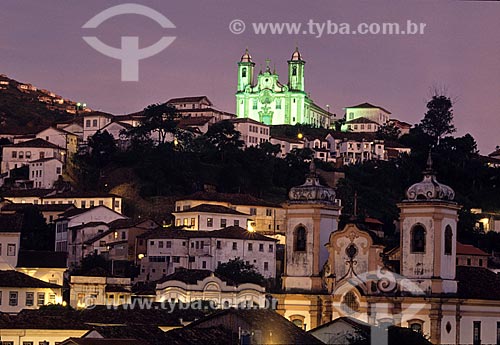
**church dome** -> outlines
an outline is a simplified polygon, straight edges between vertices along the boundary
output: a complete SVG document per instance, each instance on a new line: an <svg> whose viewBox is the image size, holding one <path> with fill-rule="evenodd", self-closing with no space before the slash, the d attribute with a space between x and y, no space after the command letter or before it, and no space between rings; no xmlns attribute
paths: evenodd
<svg viewBox="0 0 500 345"><path fill-rule="evenodd" d="M249 53L248 49L246 49L244 54L242 56L240 60L240 62L252 62L252 58L250 54Z"/></svg>
<svg viewBox="0 0 500 345"><path fill-rule="evenodd" d="M293 53L291 59L291 61L301 61L302 59L302 57L298 49L298 46Z"/></svg>
<svg viewBox="0 0 500 345"><path fill-rule="evenodd" d="M335 204L335 192L333 188L324 186L320 184L318 176L316 172L316 168L313 159L310 165L309 173L306 177L305 183L299 186L293 187L290 189L289 196L289 203L322 203Z"/></svg>
<svg viewBox="0 0 500 345"><path fill-rule="evenodd" d="M406 193L407 200L411 201L428 200L437 200L452 201L455 196L454 190L450 187L444 184L438 182L436 178L435 173L432 168L432 162L431 153L429 152L427 163L427 167L423 173L424 177L422 181L414 184L410 187L408 189Z"/></svg>

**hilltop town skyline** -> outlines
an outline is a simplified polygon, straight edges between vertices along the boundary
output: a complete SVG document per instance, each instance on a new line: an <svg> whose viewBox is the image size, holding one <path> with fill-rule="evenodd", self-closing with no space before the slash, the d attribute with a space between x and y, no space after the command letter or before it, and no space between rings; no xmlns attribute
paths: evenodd
<svg viewBox="0 0 500 345"><path fill-rule="evenodd" d="M15 79L47 88L74 100L87 103L91 108L117 114L133 113L150 104L165 101L174 97L207 95L219 109L234 113L238 61L247 46L256 64L256 73L270 58L272 67L276 66L281 81L286 81L286 63L297 44L305 60L306 89L317 104L342 117L344 107L366 102L385 107L398 118L413 124L419 122L426 110L425 104L433 87L445 88L454 101L456 136L470 133L476 138L481 154L490 154L498 143L495 138L495 110L499 105L494 92L500 88L497 70L491 70L492 59L500 54L494 33L499 29L488 3L478 7L469 2L434 4L391 5L391 12L386 7L366 3L361 11L358 6L339 3L325 3L323 7L303 9L297 14L292 3L286 8L278 4L258 2L251 5L242 3L222 11L212 8L207 4L165 4L156 0L144 3L164 14L177 28L164 31L177 38L167 49L155 56L140 61L140 82L121 82L119 76L120 62L97 53L83 41L82 36L91 32L80 27L94 15L117 2L91 2L84 5L57 5L58 11L49 11L55 4L49 1L42 4L32 3L28 10L25 4L10 3L3 5L2 24L5 28L0 35L0 50L3 56L2 72ZM306 22L311 18L318 22L330 20L355 24L361 22L410 21L426 23L425 34L417 36L365 36L259 35L249 32L252 22ZM164 32L149 18L128 15L112 19L95 30L95 35L111 46L118 46L122 35L136 35L145 40L141 47L154 43ZM235 17L247 22L247 31L240 35L231 34L227 26ZM42 27L46 39L37 39L32 33ZM19 28L11 19L25 23Z"/></svg>

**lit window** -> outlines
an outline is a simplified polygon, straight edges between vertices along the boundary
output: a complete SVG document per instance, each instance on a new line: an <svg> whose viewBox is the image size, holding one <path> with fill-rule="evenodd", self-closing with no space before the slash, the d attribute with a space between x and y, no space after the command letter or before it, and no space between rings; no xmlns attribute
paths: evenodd
<svg viewBox="0 0 500 345"><path fill-rule="evenodd" d="M9 306L17 306L18 304L18 292L16 291L12 291L10 292L9 293Z"/></svg>
<svg viewBox="0 0 500 345"><path fill-rule="evenodd" d="M213 218L207 218L207 227L213 227Z"/></svg>

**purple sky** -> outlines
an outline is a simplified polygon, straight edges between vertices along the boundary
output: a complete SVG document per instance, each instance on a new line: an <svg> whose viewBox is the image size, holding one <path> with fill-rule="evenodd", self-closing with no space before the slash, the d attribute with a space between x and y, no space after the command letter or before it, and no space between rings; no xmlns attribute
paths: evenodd
<svg viewBox="0 0 500 345"><path fill-rule="evenodd" d="M475 137L483 154L489 154L499 144L500 74L500 2L427 2L363 1L233 1L136 1L162 13L176 25L176 29L163 29L153 21L143 16L123 15L108 20L96 29L81 29L82 25L102 10L127 1L76 1L2 0L0 7L0 72L20 81L31 82L37 86L49 89L73 100L85 102L94 109L118 114L136 111L152 103L164 101L172 97L207 94L219 109L234 112L234 94L236 86L236 64L247 45L258 67L269 57L286 84L286 64L297 42L306 63L306 89L318 105L330 104L332 113L343 114L343 107L367 101L385 107L401 120L416 124L423 116L431 86L445 87L455 100L455 122L459 136L469 132ZM320 39L309 35L257 35L252 32L251 22L307 22L311 19L318 23L329 20L338 23L349 23L353 27L362 22L422 22L427 24L424 35L413 36L355 35L324 35ZM140 47L150 46L164 35L177 37L173 44L159 54L140 62L140 82L120 82L120 61L106 57L88 46L82 39L83 35L96 36L108 45L119 47L121 36L140 36ZM241 19L247 23L246 31L239 35L232 34L227 27L232 19Z"/></svg>

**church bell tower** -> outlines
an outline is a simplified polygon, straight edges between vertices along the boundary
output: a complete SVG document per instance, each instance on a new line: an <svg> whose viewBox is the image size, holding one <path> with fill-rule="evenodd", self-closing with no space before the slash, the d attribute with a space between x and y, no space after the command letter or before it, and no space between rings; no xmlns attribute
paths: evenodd
<svg viewBox="0 0 500 345"><path fill-rule="evenodd" d="M423 173L424 177L422 181L411 186L406 193L407 198L397 206L402 210L400 215L401 229L401 274L417 285L419 289L427 294L452 294L457 292L457 283L455 279L456 269L456 250L458 211L461 207L453 201L455 194L452 188L437 181L432 165L432 158L429 152L427 167Z"/></svg>
<svg viewBox="0 0 500 345"><path fill-rule="evenodd" d="M341 208L335 203L335 192L331 187L321 186L313 160L310 166L310 170L303 185L291 188L289 195L289 200L285 207L287 211L286 254L285 274L283 278L283 289L292 292L318 292L323 290L322 280L320 272L323 266L328 259L328 251L325 245L328 241L331 232L338 230L338 221Z"/></svg>
<svg viewBox="0 0 500 345"><path fill-rule="evenodd" d="M237 92L243 92L248 85L253 85L253 80L254 68L255 64L252 60L252 58L249 53L247 48L238 63L238 81Z"/></svg>
<svg viewBox="0 0 500 345"><path fill-rule="evenodd" d="M289 80L288 85L290 90L299 91L304 91L304 70L305 62L302 57L297 47L292 55L291 60L288 61L288 78Z"/></svg>

